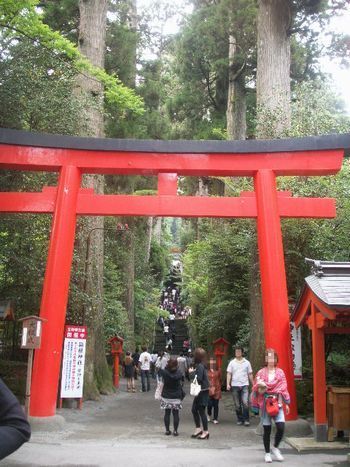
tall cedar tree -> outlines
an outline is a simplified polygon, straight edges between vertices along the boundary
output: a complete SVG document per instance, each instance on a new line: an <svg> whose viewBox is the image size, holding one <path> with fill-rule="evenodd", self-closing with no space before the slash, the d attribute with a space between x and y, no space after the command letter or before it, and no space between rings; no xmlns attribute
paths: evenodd
<svg viewBox="0 0 350 467"><path fill-rule="evenodd" d="M84 275L81 286L90 298L90 305L83 304L82 317L83 323L88 325L89 335L86 358L85 383L84 394L86 398L96 398L100 392L106 392L110 387L109 373L105 354L103 324L103 277L104 245L104 222L103 217L87 217L80 224L79 232L81 263L84 268ZM80 14L78 43L80 52L89 59L93 64L103 68L104 64L107 8L107 0L79 0L79 10ZM103 102L103 90L100 83L86 75L79 75L77 82L77 92L81 89L84 93L88 93L96 100L96 105L87 108L85 113L78 117L88 123L88 136L104 137L104 123L102 110ZM101 195L104 191L104 175L84 175L83 182L84 187L94 188L95 192Z"/></svg>

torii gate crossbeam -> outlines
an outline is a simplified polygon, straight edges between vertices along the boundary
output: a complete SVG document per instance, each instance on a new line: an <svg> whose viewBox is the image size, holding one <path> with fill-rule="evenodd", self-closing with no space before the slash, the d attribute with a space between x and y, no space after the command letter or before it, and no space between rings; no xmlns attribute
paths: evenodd
<svg viewBox="0 0 350 467"><path fill-rule="evenodd" d="M266 345L275 348L280 357L280 366L285 370L292 399L296 401L291 354L288 303L280 217L335 217L335 203L333 199L294 198L288 193L277 192L275 177L289 175L320 175L335 174L341 167L344 151L350 149L350 135L271 141L178 141L140 141L82 138L36 134L12 130L0 129L0 169L60 172L58 187L45 187L41 193L0 193L0 212L23 212L52 213L53 217L48 257L41 304L40 316L48 320L44 327L41 349L36 351L32 385L31 415L41 417L51 416L55 414L64 327L77 215L105 215L203 217L244 217L257 219L258 238ZM177 195L177 179L178 175L189 176L250 176L254 178L254 192L241 194L238 198L218 197L188 197ZM96 195L92 190L80 188L82 173L118 174L131 175L158 175L158 194L154 196ZM290 419L297 418L296 404L292 404Z"/></svg>

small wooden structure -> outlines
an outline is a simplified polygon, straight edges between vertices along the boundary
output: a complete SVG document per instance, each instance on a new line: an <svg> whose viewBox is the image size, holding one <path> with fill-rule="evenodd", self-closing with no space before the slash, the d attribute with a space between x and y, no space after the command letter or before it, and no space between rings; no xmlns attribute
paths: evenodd
<svg viewBox="0 0 350 467"><path fill-rule="evenodd" d="M26 382L25 409L27 416L29 415L30 404L31 390L32 369L33 361L34 350L39 349L41 345L42 327L42 323L48 321L40 317L33 315L28 316L17 320L23 324L22 335L21 348L29 350L28 351L27 377Z"/></svg>
<svg viewBox="0 0 350 467"><path fill-rule="evenodd" d="M229 345L229 343L226 339L222 338L219 338L213 342L214 349L214 353L216 357L217 369L221 369L222 365L222 358L227 354L227 350Z"/></svg>
<svg viewBox="0 0 350 467"><path fill-rule="evenodd" d="M332 334L350 334L350 262L331 262L306 259L311 265L312 274L305 278L305 285L292 314L292 320L297 328L303 324L307 325L312 332L313 381L314 397L315 439L319 441L325 441L332 438L333 429L350 429L350 391L346 388L328 388L328 421L327 417L327 395L325 357L325 335ZM337 414L338 410L348 406L347 419ZM336 425L341 418L341 427ZM340 392L342 397L340 402Z"/></svg>
<svg viewBox="0 0 350 467"><path fill-rule="evenodd" d="M350 387L336 387L332 386L328 388L327 395L327 404L328 426L328 441L334 441L334 434L335 430L340 431L349 429L350 425Z"/></svg>
<svg viewBox="0 0 350 467"><path fill-rule="evenodd" d="M123 351L123 340L124 339L119 336L115 336L111 338L110 338L108 342L111 346L111 353L113 356L113 384L115 388L119 388L119 367L120 355Z"/></svg>

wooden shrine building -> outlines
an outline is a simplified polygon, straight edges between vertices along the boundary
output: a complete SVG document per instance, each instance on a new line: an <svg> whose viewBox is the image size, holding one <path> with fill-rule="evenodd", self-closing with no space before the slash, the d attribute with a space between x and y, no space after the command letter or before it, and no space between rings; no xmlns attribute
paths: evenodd
<svg viewBox="0 0 350 467"><path fill-rule="evenodd" d="M331 334L350 334L350 262L332 262L307 259L306 261L311 264L311 270L312 274L305 278L304 288L295 307L291 318L297 328L303 324L307 325L312 333L313 388L314 400L315 437L317 441L327 441L327 432L331 422L327 416L327 397L326 374L325 343L325 336ZM348 415L350 419L350 409Z"/></svg>

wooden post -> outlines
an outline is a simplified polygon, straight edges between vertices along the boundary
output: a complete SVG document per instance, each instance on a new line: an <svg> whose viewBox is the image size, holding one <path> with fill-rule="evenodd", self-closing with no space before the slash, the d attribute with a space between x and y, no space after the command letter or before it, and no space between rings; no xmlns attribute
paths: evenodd
<svg viewBox="0 0 350 467"><path fill-rule="evenodd" d="M119 353L115 353L114 358L114 383L113 381L114 387L119 388Z"/></svg>
<svg viewBox="0 0 350 467"><path fill-rule="evenodd" d="M311 316L309 321L312 332L312 348L313 370L313 384L314 402L315 436L316 441L327 441L327 427L326 404L326 396L325 357L324 332L323 323L317 319L317 314L314 303L311 303Z"/></svg>
<svg viewBox="0 0 350 467"><path fill-rule="evenodd" d="M29 348L28 355L27 373L26 384L25 407L25 412L28 417L29 414L30 405L31 385L32 370L33 362L33 358L34 350Z"/></svg>

